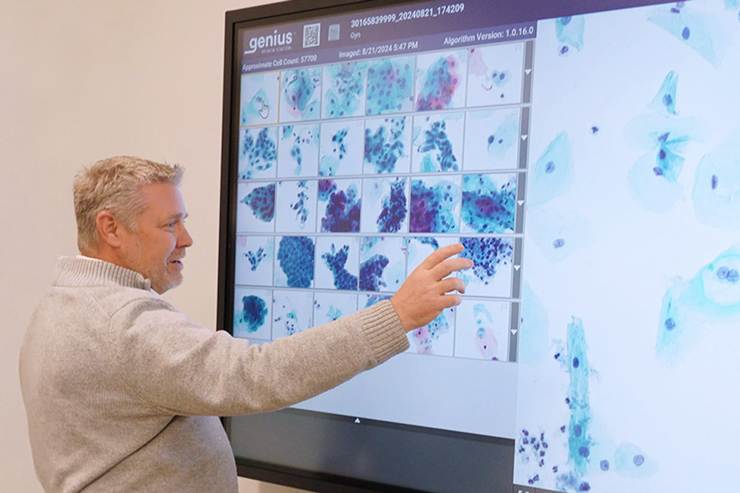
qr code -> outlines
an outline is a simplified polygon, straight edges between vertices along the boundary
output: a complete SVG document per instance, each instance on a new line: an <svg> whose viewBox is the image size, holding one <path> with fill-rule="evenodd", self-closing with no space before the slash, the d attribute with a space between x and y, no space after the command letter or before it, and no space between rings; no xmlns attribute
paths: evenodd
<svg viewBox="0 0 740 493"><path fill-rule="evenodd" d="M320 32L321 24L317 22L316 24L304 25L303 30L303 48L316 47L320 45Z"/></svg>

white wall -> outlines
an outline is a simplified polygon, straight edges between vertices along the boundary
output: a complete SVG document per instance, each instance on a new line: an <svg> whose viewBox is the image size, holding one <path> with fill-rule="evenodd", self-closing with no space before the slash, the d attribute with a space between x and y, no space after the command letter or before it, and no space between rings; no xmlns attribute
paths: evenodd
<svg viewBox="0 0 740 493"><path fill-rule="evenodd" d="M0 396L0 491L41 492L33 470L24 412L18 381L18 354L24 330L35 304L48 285L56 256L77 254L71 192L72 175L82 166L111 155L126 154L186 165L187 171L182 189L190 215L188 225L196 243L186 257L185 283L167 297L198 323L214 328L216 317L217 258L224 12L266 2L259 0L0 0L0 240L3 256L0 262ZM242 480L239 487L242 492L285 493L297 490Z"/></svg>

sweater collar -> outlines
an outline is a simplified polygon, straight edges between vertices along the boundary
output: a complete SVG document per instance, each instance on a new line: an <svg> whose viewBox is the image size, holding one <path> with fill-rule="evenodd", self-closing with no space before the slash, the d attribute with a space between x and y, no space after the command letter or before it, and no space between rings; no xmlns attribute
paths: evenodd
<svg viewBox="0 0 740 493"><path fill-rule="evenodd" d="M137 272L102 260L81 256L75 257L60 257L57 262L56 269L56 274L53 284L57 286L65 286L74 287L112 285L112 284L139 289L150 290L152 282Z"/></svg>

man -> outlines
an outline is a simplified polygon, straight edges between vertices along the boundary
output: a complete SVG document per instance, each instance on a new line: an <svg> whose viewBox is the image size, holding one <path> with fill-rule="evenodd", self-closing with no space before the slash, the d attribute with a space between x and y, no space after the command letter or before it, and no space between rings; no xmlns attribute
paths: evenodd
<svg viewBox="0 0 740 493"><path fill-rule="evenodd" d="M325 325L260 346L194 324L159 295L182 283L185 251L193 242L184 225L187 214L179 188L183 169L130 157L118 157L98 162L76 175L74 193L80 256L59 259L51 289L33 315L20 354L20 377L36 471L46 492L105 491L237 492L237 478L232 452L218 416L267 411L288 406L325 391L407 349L407 332L432 321L443 309L459 304L465 283L449 274L473 265L468 258L448 258L463 250L458 244L435 251L408 279L391 299Z"/></svg>

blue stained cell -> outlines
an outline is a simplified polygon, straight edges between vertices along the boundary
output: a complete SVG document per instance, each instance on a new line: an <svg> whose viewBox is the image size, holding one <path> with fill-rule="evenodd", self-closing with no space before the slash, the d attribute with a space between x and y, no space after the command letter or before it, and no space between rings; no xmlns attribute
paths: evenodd
<svg viewBox="0 0 740 493"><path fill-rule="evenodd" d="M459 239L465 248L460 256L472 259L475 265L471 270L473 275L486 284L492 281L497 272L499 267L507 265L511 262L513 253L513 245L510 239L494 237L466 237Z"/></svg>
<svg viewBox="0 0 740 493"><path fill-rule="evenodd" d="M676 96L678 80L678 73L674 71L670 71L666 76L657 94L651 103L650 108L660 114L672 115L676 115Z"/></svg>
<svg viewBox="0 0 740 493"><path fill-rule="evenodd" d="M296 236L285 236L280 241L277 256L280 267L287 277L287 287L306 288L310 287L314 277L314 243L312 239L308 237Z"/></svg>
<svg viewBox="0 0 740 493"><path fill-rule="evenodd" d="M358 285L358 278L346 270L345 266L348 258L349 250L349 246L345 245L337 251L333 243L330 252L325 252L321 256L327 266L331 271L334 277L334 285L337 289L348 290L356 290Z"/></svg>
<svg viewBox="0 0 740 493"><path fill-rule="evenodd" d="M402 178L397 178L391 185L390 195L383 197L381 212L377 219L376 223L378 226L378 232L385 233L394 233L400 231L403 222L408 211L406 200L406 180Z"/></svg>
<svg viewBox="0 0 740 493"><path fill-rule="evenodd" d="M251 129L244 131L240 145L239 154L239 179L244 180L252 178L256 171L264 171L275 165L277 156L276 131L275 127L268 127L258 131L255 140L254 131Z"/></svg>
<svg viewBox="0 0 740 493"><path fill-rule="evenodd" d="M403 157L407 156L407 150L404 141L404 134L406 126L406 117L386 118L384 124L378 127L374 132L370 129L365 130L364 162L373 166L377 173L391 173L395 171L398 160Z"/></svg>
<svg viewBox="0 0 740 493"><path fill-rule="evenodd" d="M664 6L657 7L647 18L669 33L686 46L693 50L709 62L715 67L719 66L724 56L724 48L730 44L726 42L727 35L721 25L711 15L685 8L671 8Z"/></svg>
<svg viewBox="0 0 740 493"><path fill-rule="evenodd" d="M564 55L570 52L571 49L575 49L575 51L580 51L583 46L585 23L585 19L583 15L573 16L563 17L556 19L556 36L561 45L560 54Z"/></svg>
<svg viewBox="0 0 740 493"><path fill-rule="evenodd" d="M727 279L729 273L729 269L727 267L723 266L718 269L717 270L717 277L721 279Z"/></svg>
<svg viewBox="0 0 740 493"><path fill-rule="evenodd" d="M388 265L390 261L386 256L376 254L360 264L360 281L359 279L360 290L373 291L380 291L386 284L382 278L384 270Z"/></svg>
<svg viewBox="0 0 740 493"><path fill-rule="evenodd" d="M682 30L681 35L684 40L688 40L690 36L690 29L687 27L686 27Z"/></svg>
<svg viewBox="0 0 740 493"><path fill-rule="evenodd" d="M601 460L599 466L600 464L600 469L603 471L608 471L610 467L609 462L608 460Z"/></svg>
<svg viewBox="0 0 740 493"><path fill-rule="evenodd" d="M458 171L459 167L457 157L455 156L452 143L447 135L446 120L432 122L429 129L424 131L423 136L423 140L417 149L419 153L433 153L436 164L432 163L432 159L425 156L425 163L421 166L423 172L429 172L436 171L437 164L440 171Z"/></svg>
<svg viewBox="0 0 740 493"><path fill-rule="evenodd" d="M565 245L565 241L563 238L559 238L553 241L553 247L557 249L562 247Z"/></svg>
<svg viewBox="0 0 740 493"><path fill-rule="evenodd" d="M580 437L582 434L582 429L581 425L577 424L574 427L574 428L573 432L576 437Z"/></svg>
<svg viewBox="0 0 740 493"><path fill-rule="evenodd" d="M695 216L700 222L710 226L735 230L740 230L740 165L740 134L736 132L723 143L701 158L697 167L692 195Z"/></svg>
<svg viewBox="0 0 740 493"><path fill-rule="evenodd" d="M528 200L530 206L543 204L567 192L574 180L574 173L572 159L572 148L570 140L566 133L562 132L551 142L543 154L534 165L531 172L529 184L530 188Z"/></svg>
<svg viewBox="0 0 740 493"><path fill-rule="evenodd" d="M664 323L665 328L668 330L673 330L676 326L675 321L671 318L667 318Z"/></svg>
<svg viewBox="0 0 740 493"><path fill-rule="evenodd" d="M714 190L717 188L718 183L718 179L716 175L712 175L711 180L711 189Z"/></svg>
<svg viewBox="0 0 740 493"><path fill-rule="evenodd" d="M633 461L634 465L639 467L640 466L644 464L645 460L643 455L638 454L633 457Z"/></svg>
<svg viewBox="0 0 740 493"><path fill-rule="evenodd" d="M239 322L245 324L247 328L247 332L251 333L255 332L264 325L268 311L266 302L262 298L252 295L242 297L242 309Z"/></svg>
<svg viewBox="0 0 740 493"><path fill-rule="evenodd" d="M736 269L731 269L728 273L727 277L725 278L730 282L735 283L739 280L740 276L740 275Z"/></svg>
<svg viewBox="0 0 740 493"><path fill-rule="evenodd" d="M574 368L578 368L580 366L580 362L578 358L576 357L574 357L572 361L572 364Z"/></svg>
<svg viewBox="0 0 740 493"><path fill-rule="evenodd" d="M582 482L579 486L579 491L590 491L591 489L591 487L589 483L587 482Z"/></svg>
<svg viewBox="0 0 740 493"><path fill-rule="evenodd" d="M241 202L247 204L252 211L255 217L264 222L269 222L273 220L275 211L275 194L276 186L273 182L268 185L263 187L258 187L254 189L241 200Z"/></svg>
<svg viewBox="0 0 740 493"><path fill-rule="evenodd" d="M578 477L583 477L587 471L589 451L591 444L591 439L588 432L588 427L591 420L591 414L589 398L589 371L586 353L587 348L582 320L574 317L567 329L567 348L568 354L573 362L578 361L578 365L572 364L568 369L570 377L569 394L569 407L571 412L570 427L571 432L568 439L569 461ZM576 435L576 429L580 430L580 434Z"/></svg>
<svg viewBox="0 0 740 493"><path fill-rule="evenodd" d="M251 267L250 267L252 271L256 271L260 264L263 259L266 258L267 254L264 248L260 247L256 252L249 251L244 254L247 258L249 262Z"/></svg>
<svg viewBox="0 0 740 493"><path fill-rule="evenodd" d="M463 180L462 207L462 222L476 233L500 233L513 232L515 220L516 198L516 178L513 177L501 186L497 186L488 175L464 175Z"/></svg>

